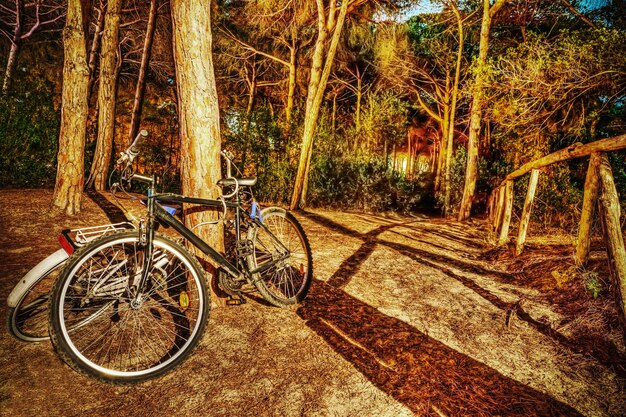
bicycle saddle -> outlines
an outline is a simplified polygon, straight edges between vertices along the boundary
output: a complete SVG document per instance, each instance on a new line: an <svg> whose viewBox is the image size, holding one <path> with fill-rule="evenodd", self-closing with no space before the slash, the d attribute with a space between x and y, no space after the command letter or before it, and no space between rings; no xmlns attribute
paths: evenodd
<svg viewBox="0 0 626 417"><path fill-rule="evenodd" d="M244 178L226 178L220 179L217 183L218 185L223 187L230 186L234 186L235 184L235 179L236 179L239 186L253 186L255 185L257 181L257 177L248 177Z"/></svg>

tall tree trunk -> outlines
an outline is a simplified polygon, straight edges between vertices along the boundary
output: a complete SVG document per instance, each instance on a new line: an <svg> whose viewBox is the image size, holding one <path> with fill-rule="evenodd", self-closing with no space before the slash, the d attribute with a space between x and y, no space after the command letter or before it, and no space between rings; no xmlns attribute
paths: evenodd
<svg viewBox="0 0 626 417"><path fill-rule="evenodd" d="M331 1L328 17L326 19L325 8L322 0L317 0L318 18L318 32L312 61L311 72L308 89L300 157L290 207L293 211L306 203L306 196L308 189L308 179L314 134L324 93L336 52L343 25L345 21L349 2L343 1L339 13L335 18L336 8L336 3ZM333 36L327 52L324 54L327 38L332 31Z"/></svg>
<svg viewBox="0 0 626 417"><path fill-rule="evenodd" d="M203 198L218 198L221 194L216 182L221 178L220 159L220 133L218 100L213 67L210 9L203 0L172 0L172 14L174 38L174 53L179 103L181 146L181 181L183 194ZM198 235L217 250L223 250L223 237L220 224L202 226L197 231ZM185 223L191 227L202 222L215 220L217 216L213 211L203 211L185 215Z"/></svg>
<svg viewBox="0 0 626 417"><path fill-rule="evenodd" d="M441 92L437 94L439 99L438 104L438 111L441 116L440 124L442 132L440 140L440 147L438 155L434 189L436 193L443 194L447 186L443 183L445 179L444 175L445 169L445 165L447 150L448 130L450 126L450 93L452 81L451 76L449 71L446 70L445 87Z"/></svg>
<svg viewBox="0 0 626 417"><path fill-rule="evenodd" d="M139 74L137 82L130 127L129 134L130 140L134 139L138 132L141 119L141 115L145 90L145 81L151 54L153 37L156 25L157 5L157 0L151 0L149 15L141 61Z"/></svg>
<svg viewBox="0 0 626 417"><path fill-rule="evenodd" d="M11 42L12 42L6 67L2 88L2 94L7 95L9 91L12 79L17 63L17 58L19 54L21 43L21 39L23 28L23 15L24 7L23 0L15 0L16 11L15 20L15 26L13 36Z"/></svg>
<svg viewBox="0 0 626 417"><path fill-rule="evenodd" d="M84 178L84 149L87 119L88 115L88 92L89 70L87 64L87 58L84 15L88 12L88 1L74 0L69 0L65 27L63 33L64 58L61 120L60 131L57 174L52 204L71 215L79 212L81 207Z"/></svg>
<svg viewBox="0 0 626 417"><path fill-rule="evenodd" d="M450 173L454 144L455 118L459 87L464 41L463 21L458 8L454 4L453 10L457 19L457 28L459 41L459 45L457 49L457 58L454 79L452 86L452 92L449 117L448 138L447 143L444 182L445 182L444 203L444 214L449 216L451 200L451 171Z"/></svg>
<svg viewBox="0 0 626 417"><path fill-rule="evenodd" d="M116 89L117 83L117 50L119 35L121 0L108 0L102 40L98 97L98 132L96 146L89 179L87 183L88 188L93 184L94 188L99 191L105 190L109 165L111 157L115 128Z"/></svg>
<svg viewBox="0 0 626 417"><path fill-rule="evenodd" d="M91 45L89 56L89 63L88 65L90 73L90 76L88 88L89 95L91 96L96 77L96 69L98 50L100 41L102 34L102 29L104 22L105 14L103 10L97 9L98 15L96 22L94 34Z"/></svg>
<svg viewBox="0 0 626 417"><path fill-rule="evenodd" d="M360 114L361 116L362 98L362 78L358 66L356 66L356 76L357 80L356 99L355 120L355 124L357 136L360 132L361 128L361 121Z"/></svg>
<svg viewBox="0 0 626 417"><path fill-rule="evenodd" d="M243 154L241 160L242 168L245 169L247 159L247 155L250 144L249 132L251 119L256 97L257 88L256 59L253 63L250 77L247 81L249 90L248 101L246 109L243 132L244 145L243 150Z"/></svg>
<svg viewBox="0 0 626 417"><path fill-rule="evenodd" d="M291 117L292 117L295 99L295 94L297 79L297 53L298 51L296 42L295 31L295 25L292 31L292 43L290 49L289 71L288 88L287 103L285 111L285 118L287 129L290 129L291 125Z"/></svg>
<svg viewBox="0 0 626 417"><path fill-rule="evenodd" d="M483 0L483 14L480 37L479 48L479 55L475 65L478 67L474 81L472 96L472 102L470 114L470 126L469 137L467 147L467 163L466 168L464 190L459 213L459 221L465 220L470 217L473 197L474 197L477 178L479 139L481 124L482 110L484 98L484 83L482 70L486 62L488 52L491 21L496 12L505 4L507 0L497 0L491 8L488 0Z"/></svg>

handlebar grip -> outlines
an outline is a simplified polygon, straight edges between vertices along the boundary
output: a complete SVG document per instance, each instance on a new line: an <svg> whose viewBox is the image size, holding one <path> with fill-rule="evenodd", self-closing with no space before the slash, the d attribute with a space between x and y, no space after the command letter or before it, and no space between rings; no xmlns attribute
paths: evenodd
<svg viewBox="0 0 626 417"><path fill-rule="evenodd" d="M147 131L142 129L136 137L132 144L129 147L126 152L129 158L130 162L132 162L139 152L139 151L138 147L142 144L144 139L148 136L148 132Z"/></svg>
<svg viewBox="0 0 626 417"><path fill-rule="evenodd" d="M139 153L139 147L143 142L144 139L148 136L148 132L142 129L138 134L130 146L125 151L120 153L120 157L117 161L117 164L121 165L125 162L128 164L132 163L134 159Z"/></svg>
<svg viewBox="0 0 626 417"><path fill-rule="evenodd" d="M232 153L225 149L222 149L220 153L222 153L220 154L226 158L231 161L234 159L234 155Z"/></svg>

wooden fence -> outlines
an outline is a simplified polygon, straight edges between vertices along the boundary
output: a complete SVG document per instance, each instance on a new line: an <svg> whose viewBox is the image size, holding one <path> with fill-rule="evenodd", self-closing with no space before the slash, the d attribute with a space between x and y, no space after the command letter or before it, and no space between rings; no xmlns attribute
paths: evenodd
<svg viewBox="0 0 626 417"><path fill-rule="evenodd" d="M575 257L576 264L583 266L588 261L590 242L590 233L594 210L597 203L607 248L610 269L619 290L618 298L623 318L626 311L626 251L620 225L620 207L611 167L606 153L626 148L626 134L619 136L601 140L586 144L577 143L528 163L511 173L506 178L492 193L489 199L489 220L498 239L498 244L502 245L508 243L514 196L514 181L524 175L530 173L526 197L522 212L517 238L515 242L515 251L518 256L523 250L528 230L531 212L539 175L541 169L553 164L571 159L590 156L584 189L584 196Z"/></svg>

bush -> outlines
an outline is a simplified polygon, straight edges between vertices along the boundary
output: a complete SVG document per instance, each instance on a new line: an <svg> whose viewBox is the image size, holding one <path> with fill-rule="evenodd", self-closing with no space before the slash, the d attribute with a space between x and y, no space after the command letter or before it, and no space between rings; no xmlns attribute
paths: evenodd
<svg viewBox="0 0 626 417"><path fill-rule="evenodd" d="M314 206L323 206L327 207L373 211L401 210L406 212L422 208L429 198L432 187L430 177L426 176L408 180L404 175L390 170L382 158L360 159L323 155L319 155L312 162L310 178L308 203Z"/></svg>
<svg viewBox="0 0 626 417"><path fill-rule="evenodd" d="M0 187L39 187L53 185L56 172L56 158L57 154L60 119L60 114L54 107L52 101L54 86L42 79L31 78L13 84L17 86L21 86L23 90L17 90L11 95L0 98L0 171Z"/></svg>

